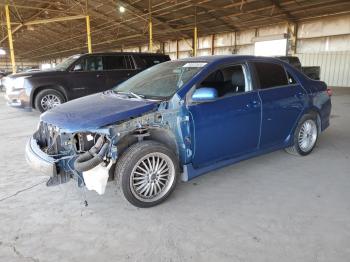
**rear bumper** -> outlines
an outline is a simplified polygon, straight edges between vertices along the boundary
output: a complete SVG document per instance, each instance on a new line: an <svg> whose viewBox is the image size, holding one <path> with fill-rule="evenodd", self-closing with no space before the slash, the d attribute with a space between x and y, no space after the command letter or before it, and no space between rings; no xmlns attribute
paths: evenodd
<svg viewBox="0 0 350 262"><path fill-rule="evenodd" d="M331 110L332 108L331 99L330 99L323 105L321 115L321 131L323 131L327 128L328 128L330 124Z"/></svg>
<svg viewBox="0 0 350 262"><path fill-rule="evenodd" d="M32 137L27 143L25 151L26 160L29 165L35 170L39 172L38 175L46 175L52 177L56 175L57 175L57 170L55 160L51 157L50 157L42 151L41 150L38 145L36 140Z"/></svg>

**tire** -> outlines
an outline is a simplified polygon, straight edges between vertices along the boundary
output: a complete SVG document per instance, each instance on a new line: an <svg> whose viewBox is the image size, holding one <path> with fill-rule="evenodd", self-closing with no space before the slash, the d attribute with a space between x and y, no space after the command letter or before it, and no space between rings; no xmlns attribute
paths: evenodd
<svg viewBox="0 0 350 262"><path fill-rule="evenodd" d="M126 149L116 164L115 174L115 178L118 182L121 190L126 200L136 207L145 208L151 207L159 204L166 200L174 190L176 186L179 174L179 166L177 156L163 144L153 141L143 141L135 144ZM152 171L155 168L158 172Z"/></svg>
<svg viewBox="0 0 350 262"><path fill-rule="evenodd" d="M54 89L47 89L40 91L36 96L34 102L35 108L41 112L42 113L56 106L65 102L65 100L64 95L60 92ZM48 101L50 99L51 97L51 101ZM45 98L46 100L47 102L45 102Z"/></svg>
<svg viewBox="0 0 350 262"><path fill-rule="evenodd" d="M317 115L313 114L305 114L300 120L296 129L293 136L293 146L286 148L285 151L291 154L299 156L306 156L312 152L317 142L319 133L319 128L317 122ZM309 126L310 130L307 129Z"/></svg>

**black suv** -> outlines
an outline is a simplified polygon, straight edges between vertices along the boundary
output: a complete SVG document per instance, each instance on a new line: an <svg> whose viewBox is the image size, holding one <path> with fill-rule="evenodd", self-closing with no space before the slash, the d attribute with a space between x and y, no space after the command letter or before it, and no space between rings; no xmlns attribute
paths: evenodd
<svg viewBox="0 0 350 262"><path fill-rule="evenodd" d="M6 99L11 106L29 109L34 108L42 112L51 109L57 105L73 99L110 89L134 75L145 69L157 64L170 60L168 55L149 53L95 53L91 54L75 55L68 58L56 66L54 70L50 70L35 72L30 72L14 74L7 77L4 84L6 89Z"/></svg>

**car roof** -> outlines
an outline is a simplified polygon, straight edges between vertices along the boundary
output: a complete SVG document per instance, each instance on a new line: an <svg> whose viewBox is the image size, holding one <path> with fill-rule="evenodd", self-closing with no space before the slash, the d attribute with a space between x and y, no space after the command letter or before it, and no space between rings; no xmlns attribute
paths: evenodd
<svg viewBox="0 0 350 262"><path fill-rule="evenodd" d="M210 63L215 62L223 62L228 60L233 62L237 61L248 60L259 60L269 62L273 62L284 63L281 60L273 57L251 56L253 55L214 55L212 56L205 56L193 57L185 58L177 60L178 61L199 62L206 62Z"/></svg>
<svg viewBox="0 0 350 262"><path fill-rule="evenodd" d="M136 55L153 56L167 56L169 55L159 53L155 53L139 52L95 52L90 54L88 53L81 54L81 56L90 55Z"/></svg>

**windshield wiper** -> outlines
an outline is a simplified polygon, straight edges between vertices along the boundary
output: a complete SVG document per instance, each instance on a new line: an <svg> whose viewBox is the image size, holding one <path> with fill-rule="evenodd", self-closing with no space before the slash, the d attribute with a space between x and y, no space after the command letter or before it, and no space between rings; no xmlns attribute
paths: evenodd
<svg viewBox="0 0 350 262"><path fill-rule="evenodd" d="M134 93L135 92L129 91L129 95L130 94L135 97L139 99L144 99L144 96L139 95Z"/></svg>
<svg viewBox="0 0 350 262"><path fill-rule="evenodd" d="M139 95L131 91L126 92L118 91L114 91L119 94L124 94L130 96L130 95L138 99L145 99L144 96L140 95Z"/></svg>

